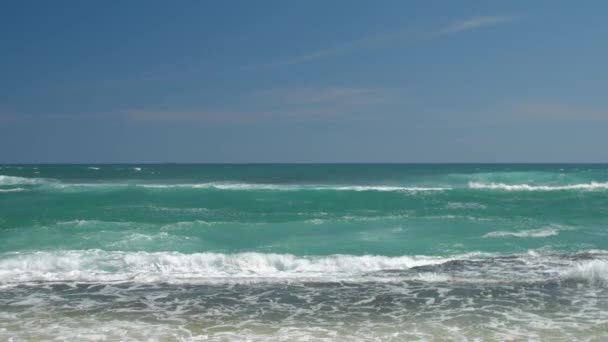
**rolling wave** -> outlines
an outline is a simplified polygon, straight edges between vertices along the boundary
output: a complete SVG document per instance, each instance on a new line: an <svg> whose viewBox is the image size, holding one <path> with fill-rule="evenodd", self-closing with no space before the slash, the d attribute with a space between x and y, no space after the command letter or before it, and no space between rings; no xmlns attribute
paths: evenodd
<svg viewBox="0 0 608 342"><path fill-rule="evenodd" d="M113 252L98 250L75 250L71 251L39 252L20 252L6 253L0 257L0 283L16 283L41 281L114 282L128 281L143 282L202 282L225 281L231 279L263 280L269 278L283 280L287 279L326 278L336 279L362 275L366 273L387 270L405 270L416 267L440 264L452 260L451 258L416 256L403 256L399 257L336 255L320 257L301 257L288 254L242 253L234 254L206 253L186 254L175 252Z"/></svg>
<svg viewBox="0 0 608 342"><path fill-rule="evenodd" d="M448 187L399 186L369 185L333 185L279 184L246 183L232 182L217 182L164 184L129 182L97 183L75 183L63 182L53 179L16 177L0 175L0 185L44 185L51 188L56 189L92 188L103 189L131 187L153 189L211 189L222 190L245 191L255 190L266 191L300 191L304 190L317 191L358 191L401 192L438 191L452 190Z"/></svg>
<svg viewBox="0 0 608 342"><path fill-rule="evenodd" d="M492 183L469 182L469 187L472 189L487 189L496 190L519 191L549 191L572 190L604 190L608 189L608 182L594 182L577 184L563 185L540 185L518 184Z"/></svg>
<svg viewBox="0 0 608 342"><path fill-rule="evenodd" d="M586 261L578 262L567 269L561 272L561 277L566 280L580 281L587 282L594 284L603 285L608 283L608 260L588 260Z"/></svg>
<svg viewBox="0 0 608 342"><path fill-rule="evenodd" d="M137 186L148 188L201 188L206 189L210 188L222 190L263 190L286 191L295 191L306 190L321 191L325 190L344 191L410 191L414 192L419 191L438 191L449 190L452 188L438 187L414 187L390 186L354 185L350 186L330 185L294 185L242 183L228 183L208 182L210 183L186 184L138 184Z"/></svg>
<svg viewBox="0 0 608 342"><path fill-rule="evenodd" d="M544 228L519 231L496 231L485 234L482 238L500 238L505 237L528 238L541 238L546 237L557 236L561 230L566 230L566 228L558 227L548 227Z"/></svg>
<svg viewBox="0 0 608 342"><path fill-rule="evenodd" d="M469 181L465 184L452 183L447 185L440 182L435 185L383 185L373 184L369 185L359 184L284 184L235 182L228 181L224 182L180 183L153 183L140 180L127 180L115 182L84 183L76 182L68 182L47 178L34 178L0 175L0 186L11 186L28 185L43 189L76 189L80 188L101 189L107 189L131 187L150 189L208 189L238 191L347 191L362 192L366 191L387 192L435 192L464 189L475 190L533 191L555 191L576 190L589 191L608 190L608 182L593 181L586 183L564 184L539 184Z"/></svg>
<svg viewBox="0 0 608 342"><path fill-rule="evenodd" d="M0 189L0 192L19 192L24 191L27 189L21 188L11 188L9 189Z"/></svg>
<svg viewBox="0 0 608 342"><path fill-rule="evenodd" d="M44 179L38 178L34 178L18 177L14 176L0 175L0 186L20 185L33 184L41 184L46 182L46 180Z"/></svg>
<svg viewBox="0 0 608 342"><path fill-rule="evenodd" d="M395 257L368 255L299 256L284 254L249 252L233 254L213 253L201 253L187 254L176 252L134 252L91 250L69 250L48 252L9 252L0 254L0 285L11 285L36 282L88 282L103 283L124 282L147 283L240 283L286 281L354 281L358 282L379 281L444 281L459 279L476 283L510 281L521 279L529 281L546 281L551 279L597 283L608 281L608 260L604 253L594 256L587 253L579 255L529 253L518 255L503 256L477 252L450 256L399 256ZM489 267L478 267L485 262Z"/></svg>

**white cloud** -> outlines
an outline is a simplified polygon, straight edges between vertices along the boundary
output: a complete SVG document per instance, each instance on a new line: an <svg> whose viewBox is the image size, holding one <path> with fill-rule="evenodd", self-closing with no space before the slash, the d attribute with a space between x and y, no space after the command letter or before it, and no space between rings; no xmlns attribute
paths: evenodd
<svg viewBox="0 0 608 342"><path fill-rule="evenodd" d="M253 102L267 104L271 104L285 106L306 106L329 105L339 105L343 106L354 105L362 105L383 104L389 102L393 96L395 90L379 88L343 87L329 86L331 87L306 87L284 88L275 88L259 90L252 93L248 96Z"/></svg>
<svg viewBox="0 0 608 342"><path fill-rule="evenodd" d="M323 59L356 51L386 46L398 42L412 42L417 40L432 39L441 36L479 29L506 23L513 21L516 18L505 16L480 16L457 22L435 31L425 31L403 30L385 34L365 37L356 40L335 45L335 46L303 54L273 63L275 65L294 65Z"/></svg>
<svg viewBox="0 0 608 342"><path fill-rule="evenodd" d="M510 22L514 20L514 17L502 16L482 16L480 17L476 17L454 23L436 32L435 36L440 35L452 34L455 33L473 30L491 26L493 26Z"/></svg>
<svg viewBox="0 0 608 342"><path fill-rule="evenodd" d="M369 114L372 109L377 109L396 100L397 90L378 88L334 87L310 87L276 88L257 90L242 96L235 106L227 105L217 109L207 109L188 111L167 111L139 110L129 111L125 113L130 120L139 121L197 121L211 123L246 123L271 119L275 120L290 119L304 120L313 119L317 120L332 119L358 119L369 118Z"/></svg>
<svg viewBox="0 0 608 342"><path fill-rule="evenodd" d="M128 118L135 121L198 121L212 123L247 122L261 120L275 115L271 113L229 111L204 110L200 111L129 111L125 113Z"/></svg>
<svg viewBox="0 0 608 342"><path fill-rule="evenodd" d="M316 60L323 59L337 55L347 54L348 53L356 50L367 49L385 45L391 42L400 40L405 41L409 39L413 39L417 36L411 31L407 31L403 30L386 34L365 37L352 41L339 44L328 48L315 51L290 58L276 63L287 65L298 64Z"/></svg>

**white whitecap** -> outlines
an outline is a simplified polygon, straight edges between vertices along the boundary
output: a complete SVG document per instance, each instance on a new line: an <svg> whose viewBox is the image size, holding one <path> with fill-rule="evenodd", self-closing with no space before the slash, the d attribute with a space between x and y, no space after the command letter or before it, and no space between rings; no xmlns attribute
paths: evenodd
<svg viewBox="0 0 608 342"><path fill-rule="evenodd" d="M485 209L488 207L485 205L480 203L470 202L450 202L445 206L449 209Z"/></svg>
<svg viewBox="0 0 608 342"><path fill-rule="evenodd" d="M30 178L11 176L4 175L0 175L0 185L19 185L34 184L38 184L46 182L46 180L39 178Z"/></svg>
<svg viewBox="0 0 608 342"><path fill-rule="evenodd" d="M608 189L608 182L596 182L565 185L557 185L553 186L545 185L513 184L495 183L469 182L469 187L473 189L487 189L496 190L519 191L548 191L571 190L604 190Z"/></svg>
<svg viewBox="0 0 608 342"><path fill-rule="evenodd" d="M584 281L597 284L605 284L608 280L608 260L589 260L582 262L578 262L561 272L561 277L566 280Z"/></svg>
<svg viewBox="0 0 608 342"><path fill-rule="evenodd" d="M332 191L373 191L396 192L442 191L447 190L451 188L432 187L412 187L390 186L352 186L330 185L305 185L283 184L266 184L248 183L210 182L208 183L180 184L138 184L137 186L148 188L202 188L204 189L211 188L223 190L262 190L285 191L314 190L319 191L327 190Z"/></svg>
<svg viewBox="0 0 608 342"><path fill-rule="evenodd" d="M339 279L364 276L370 272L386 270L406 270L413 267L440 264L453 259L438 257L414 256L391 257L367 255L363 256L343 255L301 257L288 254L242 253L235 254L207 253L186 254L175 252L132 252L92 250L76 250L71 251L37 252L13 252L0 255L0 284L40 281L122 282L127 281L144 282L197 283L233 281L243 279L249 281L311 279Z"/></svg>
<svg viewBox="0 0 608 342"><path fill-rule="evenodd" d="M555 228L543 228L539 229L528 230L518 231L513 231L515 232L507 231L497 231L488 233L483 236L483 238L499 238L506 237L529 238L539 238L555 236L559 235L559 229Z"/></svg>
<svg viewBox="0 0 608 342"><path fill-rule="evenodd" d="M416 277L413 279L418 280L425 282L446 282L451 280L451 277L447 275L434 272L427 272L423 273L418 273Z"/></svg>
<svg viewBox="0 0 608 342"><path fill-rule="evenodd" d="M0 189L0 192L19 192L24 191L27 189L21 188L13 188L11 189Z"/></svg>

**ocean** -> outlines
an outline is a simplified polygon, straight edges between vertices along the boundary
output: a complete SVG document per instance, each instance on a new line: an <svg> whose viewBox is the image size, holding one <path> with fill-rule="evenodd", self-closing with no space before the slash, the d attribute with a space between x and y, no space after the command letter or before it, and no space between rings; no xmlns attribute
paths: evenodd
<svg viewBox="0 0 608 342"><path fill-rule="evenodd" d="M194 165L167 164L105 165L0 165L0 341L60 340L69 341L284 341L604 341L608 339L608 164L292 164Z"/></svg>

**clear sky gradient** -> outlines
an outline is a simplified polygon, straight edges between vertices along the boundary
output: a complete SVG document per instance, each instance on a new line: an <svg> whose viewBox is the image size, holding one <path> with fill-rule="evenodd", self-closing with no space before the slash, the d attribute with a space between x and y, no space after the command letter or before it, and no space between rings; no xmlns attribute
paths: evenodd
<svg viewBox="0 0 608 342"><path fill-rule="evenodd" d="M325 1L1 1L0 7L0 163L41 162L531 162L608 162L608 1Z"/></svg>

